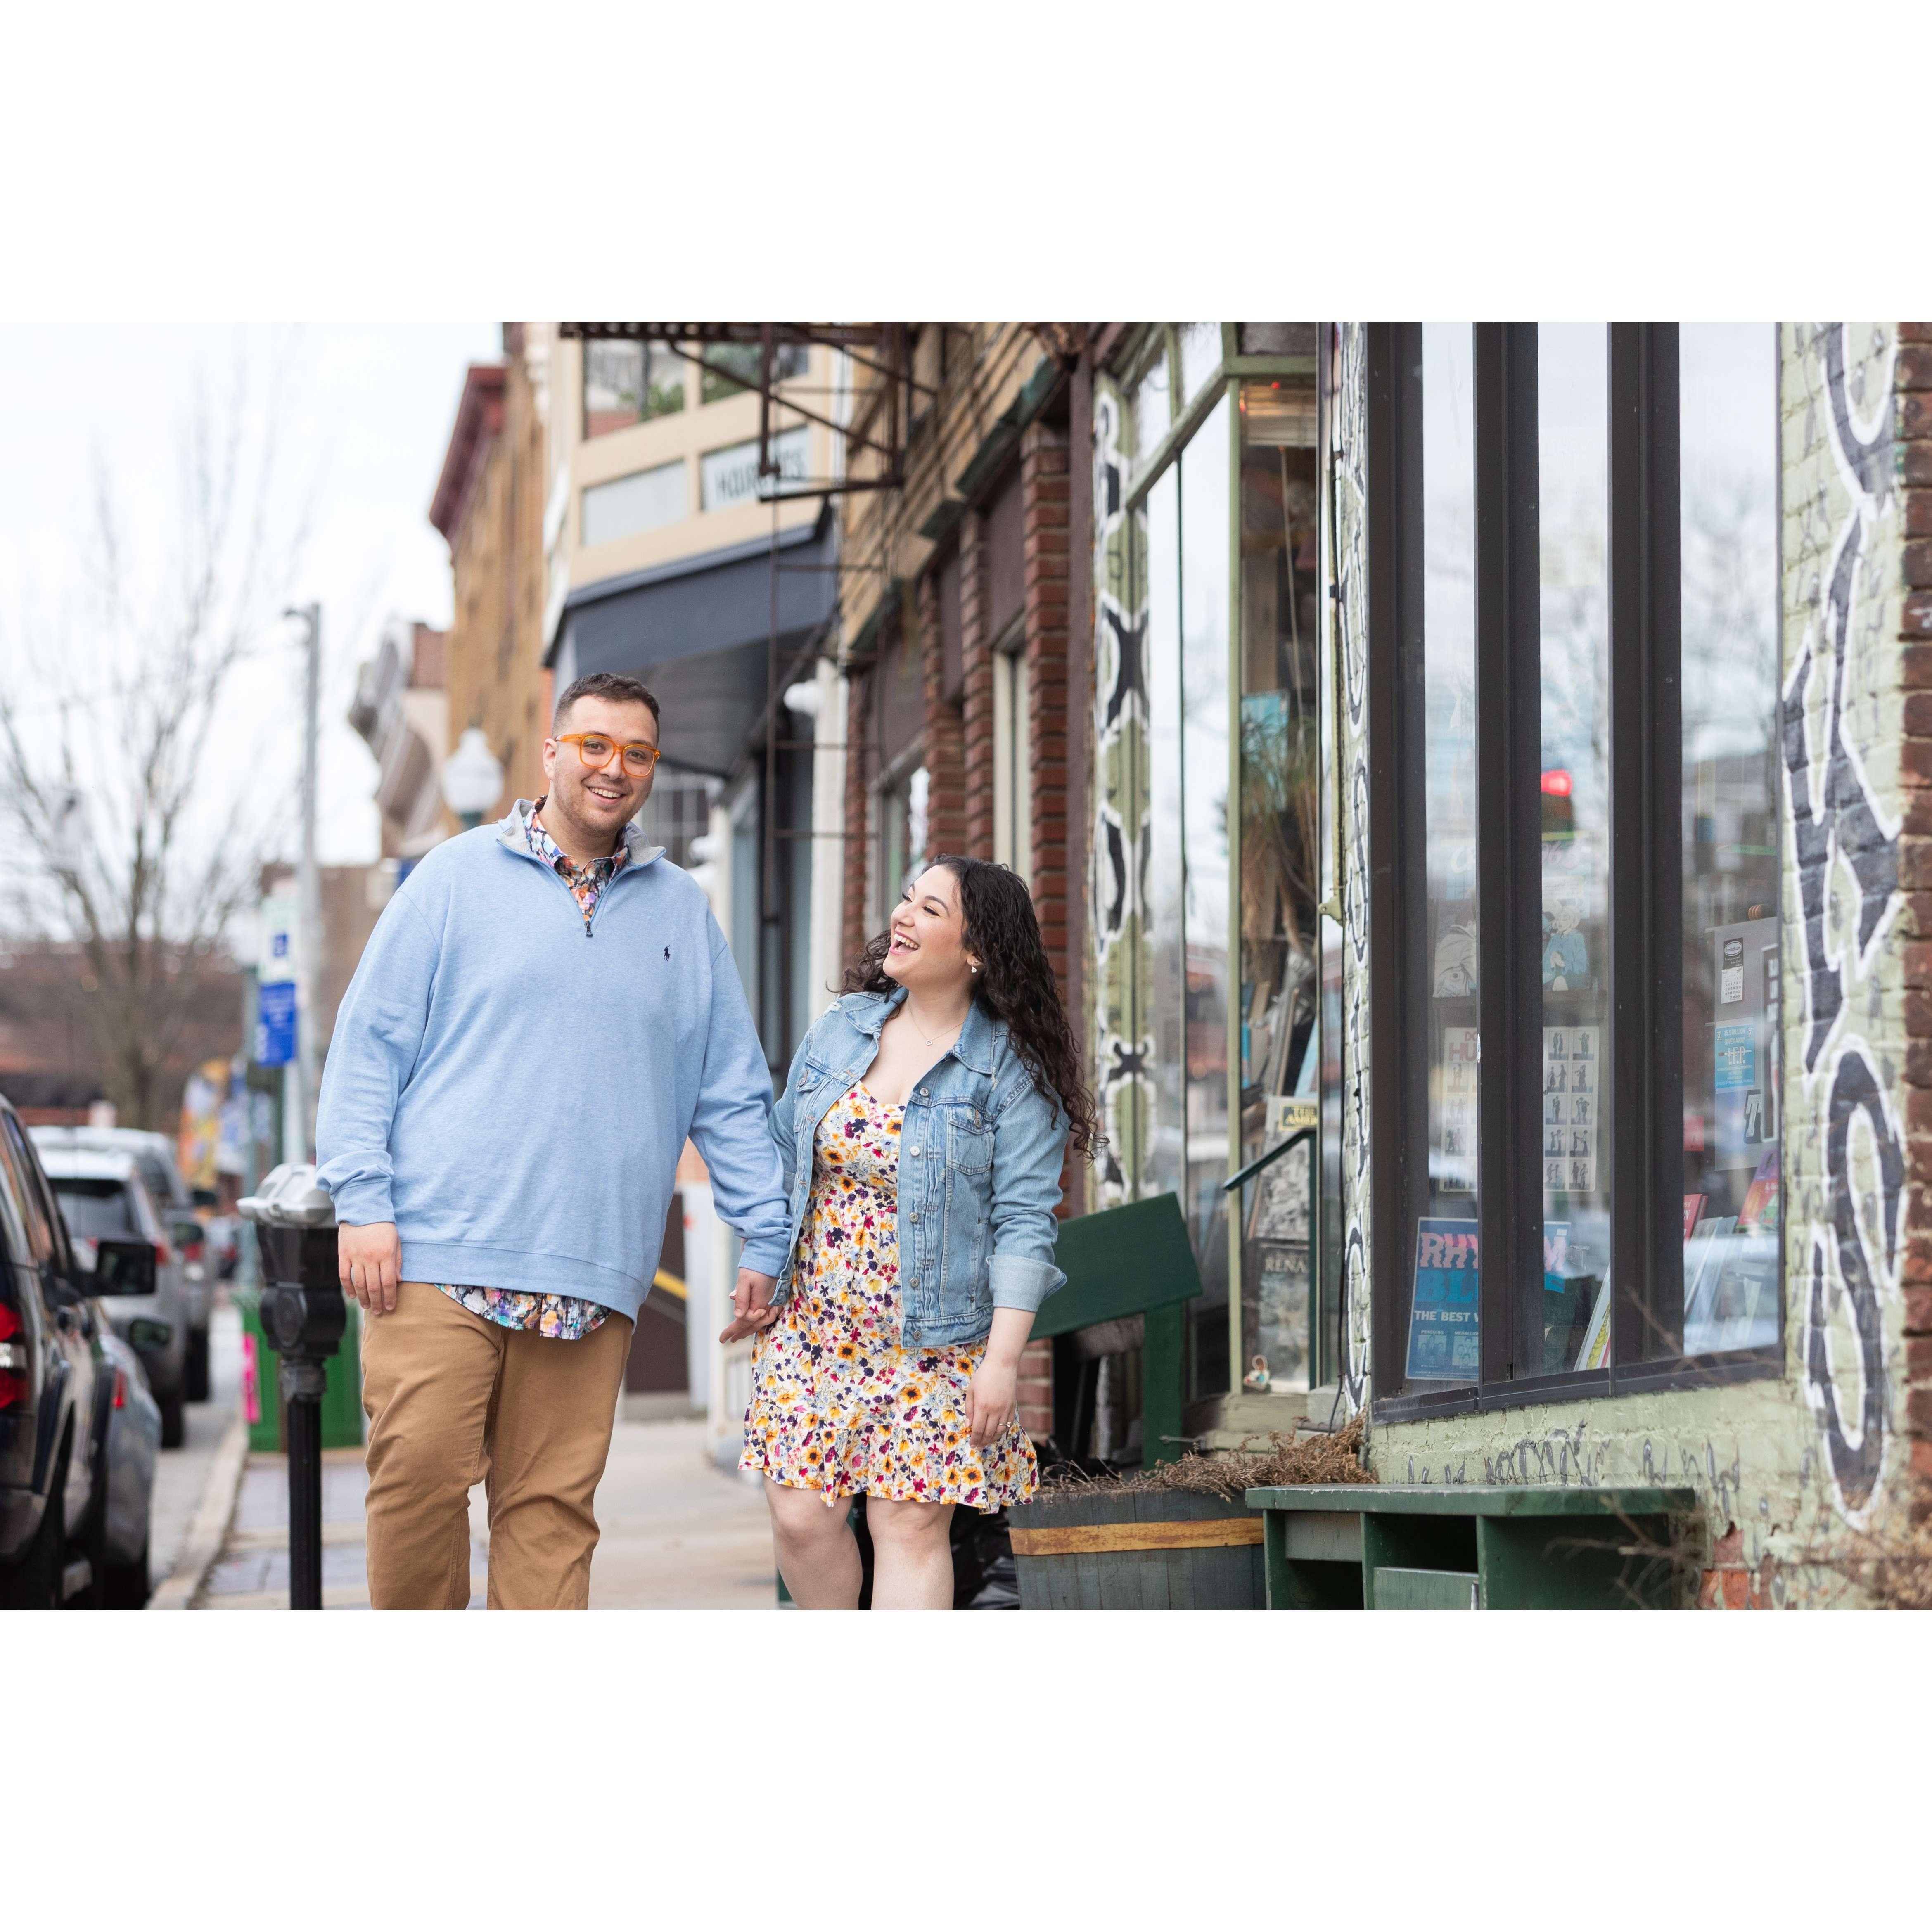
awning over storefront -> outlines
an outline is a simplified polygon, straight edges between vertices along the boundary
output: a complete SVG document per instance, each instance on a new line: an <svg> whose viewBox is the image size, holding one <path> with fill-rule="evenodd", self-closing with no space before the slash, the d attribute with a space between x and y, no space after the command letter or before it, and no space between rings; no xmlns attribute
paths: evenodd
<svg viewBox="0 0 1932 1932"><path fill-rule="evenodd" d="M722 548L574 589L568 596L548 658L560 690L578 676L604 670L643 678L663 705L662 737L666 764L725 775L738 760L764 706L775 566L781 658L794 652L830 614L836 591L836 526L829 514L769 538Z"/></svg>

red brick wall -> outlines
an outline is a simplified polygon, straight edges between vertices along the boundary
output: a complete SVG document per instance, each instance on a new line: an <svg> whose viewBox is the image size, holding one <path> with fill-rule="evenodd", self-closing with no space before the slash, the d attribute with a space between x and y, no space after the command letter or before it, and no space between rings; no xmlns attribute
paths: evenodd
<svg viewBox="0 0 1932 1932"><path fill-rule="evenodd" d="M994 690L983 520L976 511L967 514L961 525L961 634L963 679L963 842L959 846L935 848L959 850L972 857L993 856L994 817Z"/></svg>
<svg viewBox="0 0 1932 1932"><path fill-rule="evenodd" d="M916 639L923 672L926 700L925 762L929 781L927 850L930 852L967 850L964 784L964 724L960 708L948 700L944 692L936 576L928 571L918 580Z"/></svg>
<svg viewBox="0 0 1932 1932"><path fill-rule="evenodd" d="M867 792L870 770L865 749L871 741L868 724L872 694L869 676L855 668L848 676L847 748L842 931L842 964L849 965L862 949L866 940L866 902L869 848Z"/></svg>
<svg viewBox="0 0 1932 1932"><path fill-rule="evenodd" d="M1031 892L1046 949L1064 991L1072 986L1069 901L1078 890L1070 851L1068 779L1070 761L1069 450L1065 430L1058 425L1036 421L1025 431L1022 443L1028 710L1032 830Z"/></svg>
<svg viewBox="0 0 1932 1932"><path fill-rule="evenodd" d="M1906 1068L1909 1173L1906 1252L1902 1270L1905 1297L1906 1410L1914 1484L1913 1516L1921 1521L1932 1516L1932 972L1919 962L1932 958L1932 323L1901 323L1895 378L1899 460L1906 538L1901 644L1904 691L1902 770L1906 807L1900 843L1900 884L1906 897L1907 962L1904 1016L1907 1040Z"/></svg>
<svg viewBox="0 0 1932 1932"><path fill-rule="evenodd" d="M1018 1420L1023 1430L1035 1442L1043 1441L1052 1434L1054 1424L1053 1377L1053 1344L1049 1340L1030 1342L1021 1359L1018 1386Z"/></svg>

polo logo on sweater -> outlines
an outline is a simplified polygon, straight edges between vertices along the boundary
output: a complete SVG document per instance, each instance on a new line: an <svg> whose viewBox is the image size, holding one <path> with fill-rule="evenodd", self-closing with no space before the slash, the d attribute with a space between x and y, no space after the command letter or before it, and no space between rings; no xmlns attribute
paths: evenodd
<svg viewBox="0 0 1932 1932"><path fill-rule="evenodd" d="M664 957L665 960L668 961L670 956L669 947L667 944L664 950Z"/></svg>

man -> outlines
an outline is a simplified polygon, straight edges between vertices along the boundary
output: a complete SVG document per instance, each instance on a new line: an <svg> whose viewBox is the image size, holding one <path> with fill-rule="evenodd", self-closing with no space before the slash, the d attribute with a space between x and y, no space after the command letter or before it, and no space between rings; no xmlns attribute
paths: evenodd
<svg viewBox="0 0 1932 1932"><path fill-rule="evenodd" d="M335 1199L342 1282L365 1310L363 1401L369 1420L367 1562L374 1606L464 1608L470 1598L468 1490L485 1483L490 1529L488 1601L492 1607L585 1607L597 1531L592 1500L606 1461L634 1316L655 1276L678 1156L688 1136L707 1161L718 1211L746 1239L738 1287L754 1308L767 1304L788 1245L788 1209L768 1124L770 1080L734 964L700 890L631 824L650 792L660 742L658 700L636 680L598 673L564 691L542 751L546 795L432 850L385 909L341 1006L322 1087L317 1130L320 1181Z"/></svg>

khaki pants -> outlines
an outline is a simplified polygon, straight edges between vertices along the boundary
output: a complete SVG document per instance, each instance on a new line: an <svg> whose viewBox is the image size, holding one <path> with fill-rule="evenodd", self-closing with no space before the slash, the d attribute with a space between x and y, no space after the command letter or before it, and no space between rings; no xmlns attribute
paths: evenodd
<svg viewBox="0 0 1932 1932"><path fill-rule="evenodd" d="M486 1485L490 1530L488 1601L490 1608L586 1608L590 1562L598 1534L592 1502L607 1460L633 1324L614 1312L591 1334L567 1341L508 1328L471 1314L433 1284L402 1282L395 1310L362 1323L363 1402L369 1420L367 1568L374 1607L464 1609L470 1598L468 1490L479 1480Z"/></svg>

